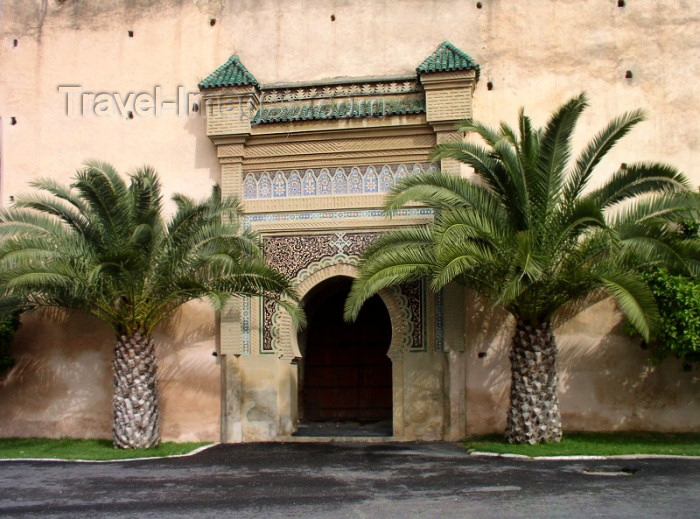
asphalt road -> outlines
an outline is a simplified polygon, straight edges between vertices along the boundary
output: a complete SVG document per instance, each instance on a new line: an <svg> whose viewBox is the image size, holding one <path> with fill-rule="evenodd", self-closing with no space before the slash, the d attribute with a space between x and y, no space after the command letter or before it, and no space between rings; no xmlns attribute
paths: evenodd
<svg viewBox="0 0 700 519"><path fill-rule="evenodd" d="M279 518L283 517L342 518L424 517L447 518L536 518L623 517L684 518L700 517L700 459L653 459L582 461L538 461L468 456L454 443L268 443L217 446L191 457L143 461L105 463L36 462L22 461L0 462L0 517L154 517Z"/></svg>

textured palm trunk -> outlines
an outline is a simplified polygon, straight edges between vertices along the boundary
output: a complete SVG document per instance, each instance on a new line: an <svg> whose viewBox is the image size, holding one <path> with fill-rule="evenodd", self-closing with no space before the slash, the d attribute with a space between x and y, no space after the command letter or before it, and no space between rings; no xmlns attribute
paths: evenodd
<svg viewBox="0 0 700 519"><path fill-rule="evenodd" d="M518 320L510 354L511 374L510 407L508 413L506 439L509 443L517 443L538 444L544 442L560 442L562 437L561 418L559 407L557 389L558 380L556 364L557 348L551 325L549 320L535 327Z"/></svg>
<svg viewBox="0 0 700 519"><path fill-rule="evenodd" d="M160 441L160 429L158 393L156 382L156 361L153 337L136 332L130 336L122 335L116 343L113 364L114 395L113 400L114 421L113 426L113 442L115 447L124 449L137 448L150 448L158 445Z"/></svg>

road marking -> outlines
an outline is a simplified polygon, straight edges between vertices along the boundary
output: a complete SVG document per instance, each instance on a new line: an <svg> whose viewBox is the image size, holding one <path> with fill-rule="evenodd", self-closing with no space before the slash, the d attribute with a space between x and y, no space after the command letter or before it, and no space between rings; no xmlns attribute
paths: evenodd
<svg viewBox="0 0 700 519"><path fill-rule="evenodd" d="M484 487L475 487L467 489L468 492L493 492L514 491L520 491L522 487L516 486L486 486Z"/></svg>

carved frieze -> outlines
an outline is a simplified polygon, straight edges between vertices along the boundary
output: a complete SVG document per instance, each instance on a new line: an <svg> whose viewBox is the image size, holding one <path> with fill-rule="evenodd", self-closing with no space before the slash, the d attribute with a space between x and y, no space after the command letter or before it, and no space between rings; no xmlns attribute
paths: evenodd
<svg viewBox="0 0 700 519"><path fill-rule="evenodd" d="M310 274L310 267L314 264L322 264L325 259L333 263L345 263L356 264L358 258L378 234L371 232L336 232L325 234L315 234L291 236L268 236L263 239L264 252L268 264L290 278L301 281L304 276ZM423 288L419 282L400 287L399 294L405 316L410 320L412 327L409 344L404 345L409 349L420 350L425 347L424 332L424 319ZM276 349L274 327L275 303L270 300L264 300L263 305L261 352L272 352Z"/></svg>
<svg viewBox="0 0 700 519"><path fill-rule="evenodd" d="M264 89L262 93L262 103L274 103L321 99L399 94L421 92L422 88L416 80L396 81L387 81L331 85L313 85L301 87L276 88L272 87Z"/></svg>

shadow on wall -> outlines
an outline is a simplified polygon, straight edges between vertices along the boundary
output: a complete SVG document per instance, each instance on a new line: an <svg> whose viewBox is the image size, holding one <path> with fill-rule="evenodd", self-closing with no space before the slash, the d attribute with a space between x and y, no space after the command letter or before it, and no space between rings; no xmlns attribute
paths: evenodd
<svg viewBox="0 0 700 519"><path fill-rule="evenodd" d="M626 334L622 317L610 298L594 302L581 312L561 323L556 330L559 347L560 394L564 428L570 430L634 430L687 431L700 430L700 378L696 372L683 372L681 363L674 359L668 359L658 366L650 365L648 354L640 348L640 339Z"/></svg>
<svg viewBox="0 0 700 519"><path fill-rule="evenodd" d="M0 384L0 437L19 436L94 438L110 438L112 422L112 380L111 365L114 340L112 331L100 321L90 316L74 312L40 310L24 316L12 348L17 363ZM220 378L217 359L213 357L215 329L213 312L204 302L193 302L177 313L156 332L162 412L162 438L170 441L219 440Z"/></svg>
<svg viewBox="0 0 700 519"><path fill-rule="evenodd" d="M190 114L183 126L195 141L195 149L192 166L195 170L203 168L210 170L210 178L213 183L221 185L221 177L219 164L216 147L207 136L206 125L206 118L202 111L204 110L203 100L200 99L197 113Z"/></svg>
<svg viewBox="0 0 700 519"><path fill-rule="evenodd" d="M466 434L471 435L501 432L505 429L510 387L510 367L508 354L515 323L513 318L505 311L492 305L489 301L469 290L466 297L465 333L466 337Z"/></svg>
<svg viewBox="0 0 700 519"><path fill-rule="evenodd" d="M218 441L220 434L220 370L218 358L212 355L216 350L215 338L216 332L214 313L207 303L200 301L194 301L177 311L164 323L160 326L155 335L159 365L158 377L161 391L161 432L164 440L179 441Z"/></svg>
<svg viewBox="0 0 700 519"><path fill-rule="evenodd" d="M12 350L17 362L0 386L0 436L87 437L109 438L111 434L111 369L110 362L113 343L111 331L100 321L87 315L56 310L38 310L22 317L22 324L15 338Z"/></svg>
<svg viewBox="0 0 700 519"><path fill-rule="evenodd" d="M639 339L628 336L624 330L622 317L612 300L599 298L586 301L561 313L555 321L555 334L559 348L559 394L564 430L608 431L613 430L700 431L700 377L697 371L683 372L681 363L674 359L668 359L658 366L650 366L647 353L639 347ZM505 427L510 385L510 366L508 356L515 319L471 292L467 297L466 312L466 407L467 435L501 433Z"/></svg>

